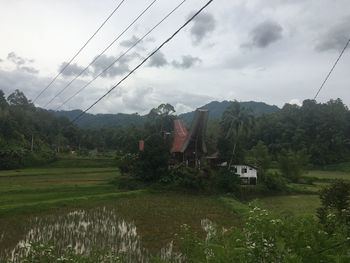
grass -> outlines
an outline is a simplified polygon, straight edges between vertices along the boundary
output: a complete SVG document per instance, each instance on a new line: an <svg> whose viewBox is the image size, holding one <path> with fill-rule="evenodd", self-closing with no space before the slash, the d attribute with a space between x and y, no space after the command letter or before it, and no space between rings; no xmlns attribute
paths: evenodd
<svg viewBox="0 0 350 263"><path fill-rule="evenodd" d="M279 214L300 216L309 215L315 215L317 209L320 205L320 200L318 195L288 195L284 196L276 196L266 197L256 200L256 204L275 213Z"/></svg>
<svg viewBox="0 0 350 263"><path fill-rule="evenodd" d="M350 172L342 171L321 170L320 170L310 170L305 176L311 177L323 180L334 180L339 179L346 180L350 180Z"/></svg>
<svg viewBox="0 0 350 263"><path fill-rule="evenodd" d="M119 176L118 168L111 166L115 160L109 159L99 159L95 160L87 159L62 159L43 168L34 168L4 171L0 171L0 216L6 214L16 211L44 210L44 208L63 206L68 204L87 203L86 200L90 203L92 200L109 199L117 197L119 191L109 183L114 179Z"/></svg>

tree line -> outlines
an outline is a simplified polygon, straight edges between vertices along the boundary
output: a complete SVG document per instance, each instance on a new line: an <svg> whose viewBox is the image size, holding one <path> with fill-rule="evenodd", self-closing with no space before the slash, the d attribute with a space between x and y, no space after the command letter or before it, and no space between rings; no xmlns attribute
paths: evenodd
<svg viewBox="0 0 350 263"><path fill-rule="evenodd" d="M305 100L301 106L287 104L280 110L273 113L256 116L247 108L242 107L238 102L232 102L220 119L209 120L207 131L207 140L209 155L218 152L221 159L234 163L250 162L261 165L264 161L264 152L272 160L278 160L282 155L289 159L299 155L300 160L307 159L310 164L320 166L348 160L350 155L350 113L348 108L339 98L322 104L312 100ZM154 134L168 133L169 137L167 143L169 147L173 130L172 121L176 117L174 107L168 104L163 104L151 110L144 123L125 127L93 129L83 129L72 123L66 118L57 116L52 112L34 106L21 91L16 90L6 98L4 94L0 89L0 168L13 168L37 162L46 161L53 158L58 153L76 152L78 154L86 154L93 149L102 152L114 151L121 154L132 153L138 153L138 140L148 138L149 142L156 140ZM146 147L151 144L146 142Z"/></svg>

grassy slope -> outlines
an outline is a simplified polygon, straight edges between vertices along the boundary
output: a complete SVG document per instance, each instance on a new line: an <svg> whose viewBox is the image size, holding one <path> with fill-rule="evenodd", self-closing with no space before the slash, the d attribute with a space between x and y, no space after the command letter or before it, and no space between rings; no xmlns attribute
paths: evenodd
<svg viewBox="0 0 350 263"><path fill-rule="evenodd" d="M112 166L114 161L103 159L99 160L79 159L63 159L51 164L46 168L0 171L0 216L12 211L41 210L51 207L64 206L69 203L74 205L88 201L90 203L95 200L114 198L121 195L109 182L119 175L117 168Z"/></svg>

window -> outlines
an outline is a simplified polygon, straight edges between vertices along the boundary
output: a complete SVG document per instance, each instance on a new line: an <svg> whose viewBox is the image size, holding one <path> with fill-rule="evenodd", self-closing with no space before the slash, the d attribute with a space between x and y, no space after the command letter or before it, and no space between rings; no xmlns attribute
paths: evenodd
<svg viewBox="0 0 350 263"><path fill-rule="evenodd" d="M247 173L247 167L246 169L245 167L241 169L241 172L242 174Z"/></svg>

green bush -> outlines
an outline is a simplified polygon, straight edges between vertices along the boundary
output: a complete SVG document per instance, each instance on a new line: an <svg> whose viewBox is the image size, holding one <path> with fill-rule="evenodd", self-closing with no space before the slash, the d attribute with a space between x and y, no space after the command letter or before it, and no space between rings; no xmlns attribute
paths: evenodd
<svg viewBox="0 0 350 263"><path fill-rule="evenodd" d="M323 230L323 226L314 218L295 218L291 217L285 218L279 218L274 216L267 211L253 206L250 211L244 219L245 223L243 228L220 229L213 223L207 222L206 229L206 238L199 237L187 227L184 227L179 239L181 255L188 262L237 262L252 263L259 262L282 263L290 263L349 262L350 258L350 251L349 240L345 234L340 231L330 234ZM179 255L175 253L167 262L171 262L176 259Z"/></svg>
<svg viewBox="0 0 350 263"><path fill-rule="evenodd" d="M117 159L117 166L123 175L131 172L132 171L133 171L137 161L138 161L138 156L134 154L124 154L126 155L118 156Z"/></svg>
<svg viewBox="0 0 350 263"><path fill-rule="evenodd" d="M334 232L336 228L343 228L350 236L350 183L340 180L339 180L329 186L320 191L321 207L317 210L317 214L320 220L320 222L326 226L329 232Z"/></svg>
<svg viewBox="0 0 350 263"><path fill-rule="evenodd" d="M290 151L284 151L286 152L282 152L278 160L279 165L279 169L280 169L283 176L287 179L293 182L298 182L302 175L305 171L308 164L309 157L306 153L305 151L300 151L296 152Z"/></svg>
<svg viewBox="0 0 350 263"><path fill-rule="evenodd" d="M216 187L219 192L230 193L235 193L239 192L240 188L240 177L237 175L226 169L220 169L214 178Z"/></svg>
<svg viewBox="0 0 350 263"><path fill-rule="evenodd" d="M283 176L276 172L271 173L271 172L266 174L264 179L264 183L267 189L271 191L283 191L287 189L287 182L285 178Z"/></svg>

